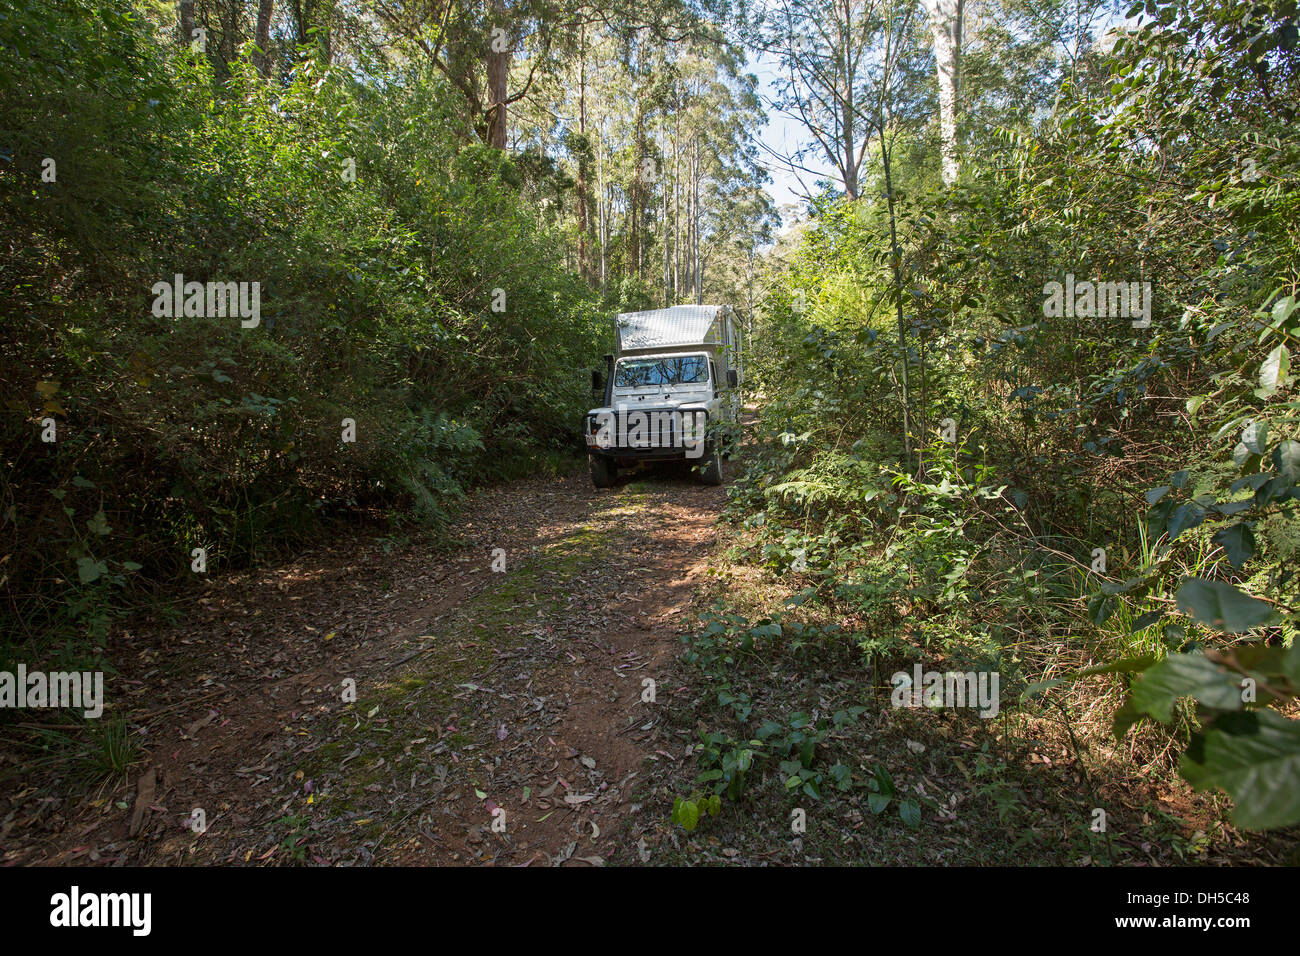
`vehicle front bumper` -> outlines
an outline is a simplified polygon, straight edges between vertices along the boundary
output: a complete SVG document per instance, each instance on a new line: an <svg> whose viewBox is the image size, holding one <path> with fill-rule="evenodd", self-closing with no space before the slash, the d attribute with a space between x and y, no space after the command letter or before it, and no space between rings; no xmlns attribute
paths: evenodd
<svg viewBox="0 0 1300 956"><path fill-rule="evenodd" d="M620 408L588 413L584 421L583 433L588 452L610 458L648 460L696 460L704 457L709 413L705 408Z"/></svg>

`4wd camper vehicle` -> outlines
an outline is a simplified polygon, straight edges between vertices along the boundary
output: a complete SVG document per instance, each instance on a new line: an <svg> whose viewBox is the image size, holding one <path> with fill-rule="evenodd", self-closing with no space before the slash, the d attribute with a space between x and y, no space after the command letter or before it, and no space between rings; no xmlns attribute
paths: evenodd
<svg viewBox="0 0 1300 956"><path fill-rule="evenodd" d="M619 470L648 461L687 460L697 462L704 483L721 484L720 451L713 437L718 422L735 423L739 408L738 388L741 380L741 345L732 308L724 305L690 305L619 314L616 324L616 353L606 356L606 371L592 370L592 390L603 393L603 406L589 410L583 429L594 486L603 488L612 486Z"/></svg>

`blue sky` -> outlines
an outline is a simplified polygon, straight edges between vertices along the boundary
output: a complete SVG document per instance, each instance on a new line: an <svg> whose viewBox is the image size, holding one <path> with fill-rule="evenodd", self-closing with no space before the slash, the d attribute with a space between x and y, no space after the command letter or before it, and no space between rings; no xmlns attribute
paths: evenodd
<svg viewBox="0 0 1300 956"><path fill-rule="evenodd" d="M781 153L788 154L808 140L808 134L797 121L767 106L768 121L757 137L760 142ZM803 203L798 197L799 178L764 151L759 159L771 175L772 181L767 188L778 209L790 203ZM776 57L769 55L760 56L751 50L747 57L747 70L759 78L759 93L766 99L773 94L773 80L778 74ZM1121 15L1105 17L1094 27L1094 36L1099 37L1112 26L1121 25L1131 28L1136 27L1141 19L1127 20ZM804 160L805 165L819 171L824 177L834 179L837 175L824 158L814 154ZM819 176L799 173L806 185L811 189ZM783 221L783 229L790 225L790 221Z"/></svg>
<svg viewBox="0 0 1300 956"><path fill-rule="evenodd" d="M807 134L797 121L767 106L768 121L757 137L761 143L783 154L788 154L807 140ZM790 203L802 202L798 197L799 183L795 175L767 153L762 151L759 159L773 178L767 189L778 208ZM772 82L777 75L777 59L770 55L758 57L751 50L747 63L747 69L758 77L760 93L767 99L773 92ZM810 155L805 165L822 171L828 176L834 175L829 165ZM811 188L816 177L802 172L803 181Z"/></svg>

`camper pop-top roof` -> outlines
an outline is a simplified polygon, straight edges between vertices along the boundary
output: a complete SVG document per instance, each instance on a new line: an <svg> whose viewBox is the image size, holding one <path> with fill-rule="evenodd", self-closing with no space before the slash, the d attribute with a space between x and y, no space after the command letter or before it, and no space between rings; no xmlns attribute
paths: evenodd
<svg viewBox="0 0 1300 956"><path fill-rule="evenodd" d="M708 305L680 305L667 308L619 314L616 321L617 351L618 355L695 347L708 350L731 345L726 317L730 310L730 306Z"/></svg>

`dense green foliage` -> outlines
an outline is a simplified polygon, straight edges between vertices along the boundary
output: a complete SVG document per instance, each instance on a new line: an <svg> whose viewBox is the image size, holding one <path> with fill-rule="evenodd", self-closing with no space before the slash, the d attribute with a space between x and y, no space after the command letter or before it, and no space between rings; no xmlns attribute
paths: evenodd
<svg viewBox="0 0 1300 956"><path fill-rule="evenodd" d="M893 170L902 282L893 276L885 186L857 202L822 203L774 279L761 338L762 439L748 474L732 488L734 514L754 535L755 554L776 569L803 571L794 603L837 615L874 660L943 660L948 667L1000 670L1007 704L1024 692L1028 708L1078 687L1059 678L1103 672L1128 702L1112 701L1119 736L1141 716L1180 724L1192 736L1182 772L1193 785L1222 787L1235 797L1242 826L1300 824L1300 733L1268 703L1289 711L1300 688L1297 502L1300 498L1300 415L1290 365L1300 327L1296 298L1300 275L1300 144L1294 125L1300 87L1295 5L1149 1L1128 12L1142 23L1104 52L1095 45L1064 75L1051 108L1009 116L1003 103L987 107L976 80L965 125L998 124L997 135L969 136L960 182L946 191L910 159ZM1049 283L1150 282L1151 317L1053 309ZM909 382L910 457L902 443L904 354ZM916 131L898 126L896 156L907 156ZM908 341L900 348L896 315L900 299Z"/></svg>
<svg viewBox="0 0 1300 956"><path fill-rule="evenodd" d="M793 587L784 606L752 617L720 603L682 657L722 724L697 727L698 778L677 799L671 819L689 831L776 774L792 801L864 791L869 809L912 828L945 807L905 784L890 759L863 761L852 743L877 729L864 687L906 663L1001 675L1003 713L1063 713L1076 757L1079 733L1107 760L1123 746L1153 767L1174 742L1186 782L1232 795L1238 825L1266 830L1300 824L1300 520L1300 404L1292 364L1300 329L1300 45L1295 1L1144 0L1125 12L1111 0L988 0L969 24L961 90L941 81L918 2L789 0L781 17L714 2L469 4L454 0L306 4L35 0L0 16L0 380L4 385L0 446L0 664L20 651L56 667L99 654L129 607L212 569L249 566L363 519L446 530L466 489L548 466L578 451L576 428L615 311L685 301L732 301L755 333L747 366L760 412L728 505L743 556ZM756 140L766 95L808 137L783 158L819 180L802 223L763 257L776 218ZM256 314L163 308L172 282L257 284ZM797 668L816 702L765 712L759 671L776 660ZM104 731L111 768L131 762L123 723ZM764 91L736 37L777 63ZM210 39L178 42L177 11Z"/></svg>
<svg viewBox="0 0 1300 956"><path fill-rule="evenodd" d="M0 19L0 137L9 152L0 163L0 227L6 248L0 366L5 388L3 517L6 631L35 636L56 618L70 632L99 638L132 579L188 575L193 548L206 548L209 569L252 561L268 549L310 540L336 515L392 512L439 524L468 483L522 473L537 456L574 447L573 425L587 397L584 370L603 346L607 316L586 284L563 268L563 249L521 196L526 172L502 152L475 144L442 80L420 69L343 69L304 56L280 85L266 84L246 60L236 61L218 82L206 57L166 44L125 2L30 4ZM260 325L246 328L239 318L158 317L152 286L177 274L189 281L260 282ZM55 422L54 443L42 441L44 418ZM345 418L355 423L355 441L344 441Z"/></svg>
<svg viewBox="0 0 1300 956"><path fill-rule="evenodd" d="M151 582L192 581L192 572L242 566L316 539L343 519L415 520L440 531L467 486L514 476L580 451L573 425L590 398L587 373L608 346L614 311L705 295L729 299L773 217L750 135L762 114L737 52L693 3L607 4L597 26L586 7L522 3L488 9L460 3L312 4L207 0L175 6L150 0L101 0L70 5L39 1L0 16L0 225L5 244L0 370L5 385L0 530L5 631L25 641L48 634L101 644L109 623ZM257 285L259 315L158 300L168 283Z"/></svg>

